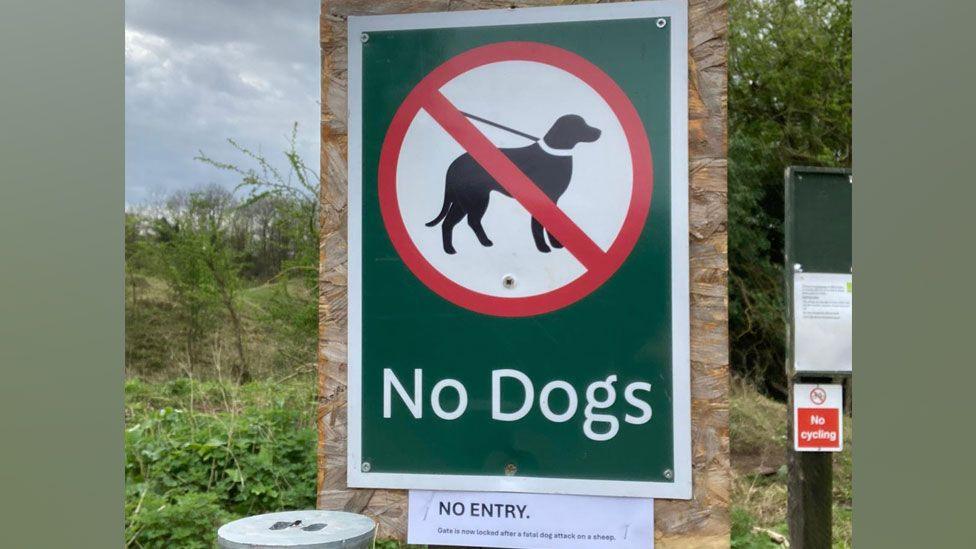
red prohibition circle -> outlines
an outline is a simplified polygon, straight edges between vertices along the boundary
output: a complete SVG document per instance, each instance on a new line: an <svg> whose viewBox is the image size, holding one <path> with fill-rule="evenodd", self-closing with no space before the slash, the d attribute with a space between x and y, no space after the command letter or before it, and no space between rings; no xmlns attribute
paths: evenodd
<svg viewBox="0 0 976 549"><path fill-rule="evenodd" d="M565 307L585 297L606 282L626 260L639 238L649 212L653 187L653 174L650 144L639 115L627 96L606 73L582 57L561 48L534 42L501 42L471 49L450 59L432 71L410 92L393 117L382 146L378 169L378 192L382 218L393 245L410 271L439 296L457 305L482 314L505 317L522 317L543 314ZM529 296L508 298L484 294L468 289L442 274L420 252L408 234L399 207L396 186L396 173L401 150L407 130L429 97L454 78L477 67L503 61L526 61L546 64L570 73L591 87L609 106L621 124L627 141L632 162L633 186L628 211L620 231L600 262L569 283L545 293Z"/></svg>

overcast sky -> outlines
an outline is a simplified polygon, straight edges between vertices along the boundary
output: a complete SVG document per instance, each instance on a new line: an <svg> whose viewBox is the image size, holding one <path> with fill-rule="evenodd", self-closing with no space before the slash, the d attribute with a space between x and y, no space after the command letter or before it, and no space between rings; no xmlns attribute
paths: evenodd
<svg viewBox="0 0 976 549"><path fill-rule="evenodd" d="M286 146L292 122L299 122L299 152L311 167L318 166L319 74L318 16L319 0L125 0L125 192L127 204L141 204L177 190L215 183L230 187L238 183L230 175L193 160L200 150L220 160L244 161L225 141L230 136L250 148L259 149L283 167L281 152Z"/></svg>

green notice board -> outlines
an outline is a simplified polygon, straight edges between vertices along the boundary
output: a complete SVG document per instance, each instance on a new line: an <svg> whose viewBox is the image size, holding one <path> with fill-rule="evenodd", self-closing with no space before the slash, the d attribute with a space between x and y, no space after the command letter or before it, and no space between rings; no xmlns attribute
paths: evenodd
<svg viewBox="0 0 976 549"><path fill-rule="evenodd" d="M849 169L831 168L791 167L786 174L786 202L785 253L787 265L792 266L798 264L806 272L852 273L852 175Z"/></svg>
<svg viewBox="0 0 976 549"><path fill-rule="evenodd" d="M510 491L691 498L687 212L687 16L683 2L633 4L349 18L349 406L348 482L353 487Z"/></svg>
<svg viewBox="0 0 976 549"><path fill-rule="evenodd" d="M853 297L852 230L852 201L853 179L850 169L801 167L791 167L786 172L785 254L789 325L788 362L793 373L824 374L850 373L852 369L852 319Z"/></svg>

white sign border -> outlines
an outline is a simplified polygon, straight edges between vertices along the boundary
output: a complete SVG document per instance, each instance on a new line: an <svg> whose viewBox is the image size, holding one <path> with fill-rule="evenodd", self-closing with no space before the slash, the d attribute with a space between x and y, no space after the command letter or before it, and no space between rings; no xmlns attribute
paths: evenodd
<svg viewBox="0 0 976 549"><path fill-rule="evenodd" d="M795 452L841 453L844 449L844 421L843 398L843 384L837 383L827 383L823 384L811 383L794 383L793 388L793 448ZM799 442L798 415L800 407L826 410L831 409L838 409L838 445L834 447L800 447ZM801 406L797 397L808 393L815 387L823 388L827 393L827 399L823 405L809 404Z"/></svg>
<svg viewBox="0 0 976 549"><path fill-rule="evenodd" d="M690 411L690 315L688 228L688 149L687 4L679 0L660 0L628 3L368 16L349 16L348 21L348 225L348 280L347 481L350 488L371 488L518 492L683 499L692 498ZM658 482L504 476L418 474L363 472L361 466L362 286L361 226L362 190L362 43L359 38L363 32L493 26L544 23L644 18L667 17L672 28L670 33L671 209L672 367L674 478L673 482Z"/></svg>

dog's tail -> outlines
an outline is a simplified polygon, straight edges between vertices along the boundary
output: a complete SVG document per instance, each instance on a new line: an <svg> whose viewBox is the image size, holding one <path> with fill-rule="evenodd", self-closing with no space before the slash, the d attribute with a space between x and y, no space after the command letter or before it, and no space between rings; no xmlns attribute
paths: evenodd
<svg viewBox="0 0 976 549"><path fill-rule="evenodd" d="M432 220L426 223L426 227L432 227L436 225L442 221L446 216L450 208L451 204L446 193L445 194L444 202L441 209L438 215Z"/></svg>

